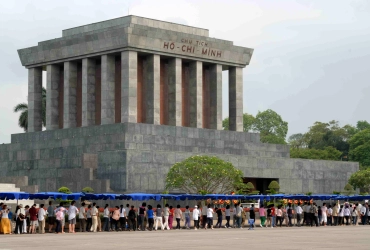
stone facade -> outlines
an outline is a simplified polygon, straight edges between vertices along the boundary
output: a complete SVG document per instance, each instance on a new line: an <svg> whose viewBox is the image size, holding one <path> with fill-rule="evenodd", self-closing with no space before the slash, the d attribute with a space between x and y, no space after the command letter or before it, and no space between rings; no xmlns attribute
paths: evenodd
<svg viewBox="0 0 370 250"><path fill-rule="evenodd" d="M170 167L175 163L191 156L201 154L214 155L230 162L236 167L242 170L245 177L256 178L277 178L281 186L281 191L288 193L314 192L319 193L330 193L334 190L342 190L352 172L358 171L358 164L350 162L307 160L289 158L289 146L285 145L266 144L259 142L259 134L194 128L132 123L117 124L65 129L12 135L12 144L0 145L0 163L1 173L8 178L27 176L28 181L27 185L37 185L40 191L54 191L59 187L63 185L70 187L74 191L79 191L86 186L90 186L97 192L152 192L159 193L163 191L165 177Z"/></svg>

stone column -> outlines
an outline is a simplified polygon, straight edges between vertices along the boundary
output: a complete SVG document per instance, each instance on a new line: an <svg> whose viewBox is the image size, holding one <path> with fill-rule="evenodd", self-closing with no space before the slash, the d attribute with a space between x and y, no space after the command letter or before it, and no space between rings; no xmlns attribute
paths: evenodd
<svg viewBox="0 0 370 250"><path fill-rule="evenodd" d="M103 55L101 58L101 125L108 124L114 124L115 122L115 64L115 57L110 55Z"/></svg>
<svg viewBox="0 0 370 250"><path fill-rule="evenodd" d="M33 132L42 131L42 68L29 68L28 71L28 127L27 132Z"/></svg>
<svg viewBox="0 0 370 250"><path fill-rule="evenodd" d="M222 65L216 64L210 66L210 129L222 130Z"/></svg>
<svg viewBox="0 0 370 250"><path fill-rule="evenodd" d="M182 62L180 58L174 58L169 60L168 73L168 105L169 103L168 112L169 112L168 117L168 124L172 126L181 126L182 110L181 90L182 72Z"/></svg>
<svg viewBox="0 0 370 250"><path fill-rule="evenodd" d="M160 124L160 56L153 54L148 56L147 56L145 68L144 72L145 80L145 86L146 93L144 94L146 97L145 103L146 105L146 116L145 123L154 124Z"/></svg>
<svg viewBox="0 0 370 250"><path fill-rule="evenodd" d="M230 67L229 70L229 131L243 131L243 69L238 67Z"/></svg>
<svg viewBox="0 0 370 250"><path fill-rule="evenodd" d="M77 91L77 63L75 62L65 62L64 65L64 113L63 117L64 119L63 128L72 128L76 127L77 123L76 117L77 115L76 99Z"/></svg>
<svg viewBox="0 0 370 250"><path fill-rule="evenodd" d="M60 66L56 65L47 65L47 79L46 88L47 92L46 99L46 130L50 130L59 129L59 96L60 90L59 92L60 70Z"/></svg>
<svg viewBox="0 0 370 250"><path fill-rule="evenodd" d="M95 125L95 97L96 69L96 63L94 59L86 58L82 60L82 126L88 126Z"/></svg>
<svg viewBox="0 0 370 250"><path fill-rule="evenodd" d="M190 75L189 80L190 102L190 111L189 113L190 127L201 128L202 128L202 116L203 111L202 108L203 96L202 92L203 88L202 84L203 82L203 66L201 61L190 62Z"/></svg>
<svg viewBox="0 0 370 250"><path fill-rule="evenodd" d="M137 52L133 51L125 51L121 53L121 82L122 86L121 91L121 123L128 122L137 123Z"/></svg>

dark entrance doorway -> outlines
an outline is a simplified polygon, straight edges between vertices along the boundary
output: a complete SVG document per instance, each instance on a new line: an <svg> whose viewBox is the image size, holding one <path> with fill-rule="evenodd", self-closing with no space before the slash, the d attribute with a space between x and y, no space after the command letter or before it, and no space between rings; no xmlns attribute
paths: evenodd
<svg viewBox="0 0 370 250"><path fill-rule="evenodd" d="M277 178L254 178L244 177L243 180L244 184L245 183L251 182L254 186L256 191L257 189L260 193L261 194L267 194L268 186L271 182L271 181L275 181L279 182L279 179Z"/></svg>

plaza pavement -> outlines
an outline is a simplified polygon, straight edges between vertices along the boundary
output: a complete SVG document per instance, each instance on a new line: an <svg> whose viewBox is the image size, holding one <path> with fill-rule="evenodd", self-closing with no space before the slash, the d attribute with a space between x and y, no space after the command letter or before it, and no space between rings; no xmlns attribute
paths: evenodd
<svg viewBox="0 0 370 250"><path fill-rule="evenodd" d="M184 249L188 250L197 249L239 249L256 249L260 250L267 249L289 249L356 249L354 250L370 249L370 226L343 226L341 227L317 227L267 228L262 228L258 227L252 231L246 228L242 229L186 230L157 231L135 232L115 232L62 234L58 235L54 234L14 235L0 235L0 250L9 249L15 250L20 249L25 249L29 250L34 249L97 249L101 250L106 249L117 249L121 248L136 249Z"/></svg>

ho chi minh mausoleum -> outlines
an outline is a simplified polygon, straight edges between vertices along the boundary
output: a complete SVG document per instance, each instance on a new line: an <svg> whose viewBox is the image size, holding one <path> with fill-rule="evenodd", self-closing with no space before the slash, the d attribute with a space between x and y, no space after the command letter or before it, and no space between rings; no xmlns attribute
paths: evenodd
<svg viewBox="0 0 370 250"><path fill-rule="evenodd" d="M209 37L209 30L134 16L127 16L115 19L64 30L61 38L40 42L36 46L18 50L22 65L28 70L28 133L11 135L11 144L0 145L0 182L12 182L25 191L54 191L61 186L67 186L73 191L80 191L83 187L90 186L97 192L163 192L165 177L170 167L175 163L195 154L215 155L230 162L243 171L245 178L254 182L258 190L265 190L270 180L278 180L282 192L291 193L313 192L318 193L330 193L334 190L342 190L350 175L358 169L358 163L330 161L290 159L289 146L260 143L259 134L243 132L243 69L251 60L253 49L235 46L233 42ZM228 71L229 99L229 131L222 131L222 71ZM46 71L46 130L42 131L42 71Z"/></svg>

